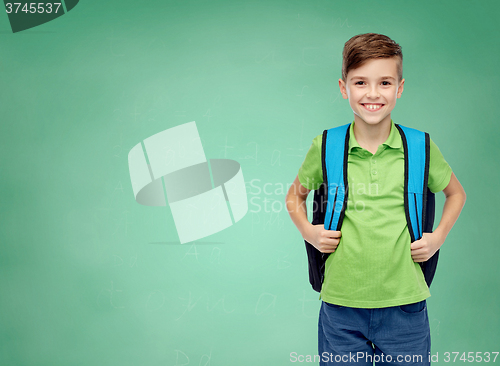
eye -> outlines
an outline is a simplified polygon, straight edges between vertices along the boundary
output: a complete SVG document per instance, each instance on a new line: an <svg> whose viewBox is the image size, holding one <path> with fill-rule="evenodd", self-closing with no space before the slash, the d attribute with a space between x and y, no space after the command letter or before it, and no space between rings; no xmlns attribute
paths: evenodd
<svg viewBox="0 0 500 366"><path fill-rule="evenodd" d="M382 85L386 86L391 85L391 83L387 81L382 81Z"/></svg>
<svg viewBox="0 0 500 366"><path fill-rule="evenodd" d="M356 84L354 85L360 85L364 84L364 81L358 81L354 83Z"/></svg>

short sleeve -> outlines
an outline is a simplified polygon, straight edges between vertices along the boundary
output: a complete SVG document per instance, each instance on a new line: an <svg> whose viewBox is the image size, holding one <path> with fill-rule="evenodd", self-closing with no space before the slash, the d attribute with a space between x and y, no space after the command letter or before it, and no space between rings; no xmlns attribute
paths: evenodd
<svg viewBox="0 0 500 366"><path fill-rule="evenodd" d="M306 156L299 170L298 175L299 180L302 185L306 188L310 190L317 190L323 181L323 177L321 155L322 133L314 138L312 143Z"/></svg>
<svg viewBox="0 0 500 366"><path fill-rule="evenodd" d="M430 139L429 175L428 182L428 188L434 193L441 191L449 184L451 178L452 170L448 163L447 163L439 149L435 143Z"/></svg>

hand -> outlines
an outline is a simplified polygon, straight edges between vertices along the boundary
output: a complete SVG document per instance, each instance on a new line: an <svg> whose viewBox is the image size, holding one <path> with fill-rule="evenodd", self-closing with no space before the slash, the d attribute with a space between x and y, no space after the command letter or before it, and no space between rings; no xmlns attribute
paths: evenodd
<svg viewBox="0 0 500 366"><path fill-rule="evenodd" d="M411 255L414 262L422 262L426 261L433 256L436 251L440 248L444 241L438 233L434 232L435 233L423 233L422 238L411 243Z"/></svg>
<svg viewBox="0 0 500 366"><path fill-rule="evenodd" d="M325 230L323 223L318 225L311 225L308 229L303 237L307 241L311 244L318 250L323 253L333 253L336 249L339 243L341 235L341 231Z"/></svg>

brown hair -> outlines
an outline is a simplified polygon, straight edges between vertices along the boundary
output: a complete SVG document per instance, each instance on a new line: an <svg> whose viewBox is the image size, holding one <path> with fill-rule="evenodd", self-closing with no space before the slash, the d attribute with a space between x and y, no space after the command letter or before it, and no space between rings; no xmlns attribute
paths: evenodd
<svg viewBox="0 0 500 366"><path fill-rule="evenodd" d="M349 71L360 67L371 59L380 58L385 58L398 57L399 61L397 64L398 82L402 81L402 66L403 58L401 46L385 35L373 33L366 33L354 36L345 43L343 51L342 74L342 80L345 82Z"/></svg>

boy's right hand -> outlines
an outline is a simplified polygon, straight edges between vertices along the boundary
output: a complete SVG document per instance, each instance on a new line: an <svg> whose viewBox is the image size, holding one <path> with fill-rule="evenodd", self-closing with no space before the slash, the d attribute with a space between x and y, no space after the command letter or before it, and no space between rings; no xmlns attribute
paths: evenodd
<svg viewBox="0 0 500 366"><path fill-rule="evenodd" d="M323 224L319 224L317 225L311 225L308 229L303 238L321 252L324 253L333 253L336 249L339 243L341 235L341 231L325 230Z"/></svg>

